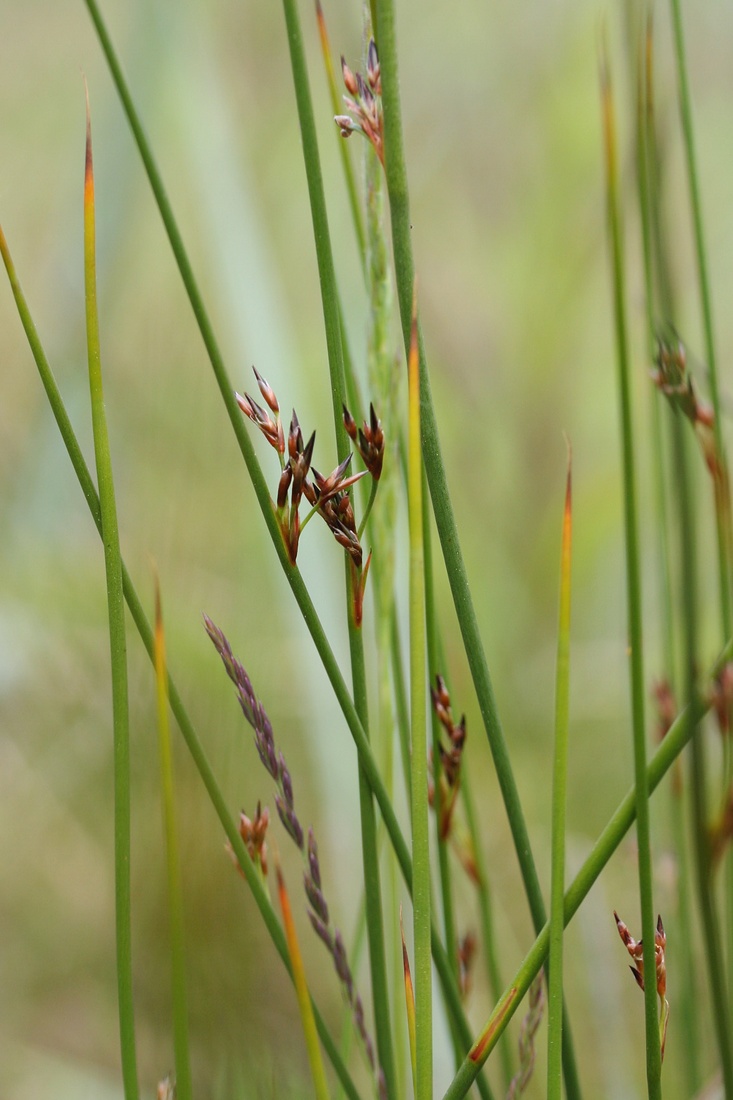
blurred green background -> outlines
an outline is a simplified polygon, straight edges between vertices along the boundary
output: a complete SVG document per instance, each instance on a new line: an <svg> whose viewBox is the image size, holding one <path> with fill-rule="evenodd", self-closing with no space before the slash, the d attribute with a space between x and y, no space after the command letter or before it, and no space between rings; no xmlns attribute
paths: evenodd
<svg viewBox="0 0 733 1100"><path fill-rule="evenodd" d="M451 488L490 667L541 873L547 883L556 603L566 433L573 445L575 488L574 600L568 862L574 871L630 783L619 458L597 86L598 42L605 17L612 51L623 148L631 148L624 20L600 2L465 3L452 11L407 0L399 5L403 106L422 315ZM273 798L222 668L201 627L203 609L225 630L265 704L295 780L300 819L315 826L333 919L351 937L359 895L355 752L271 550L138 158L82 2L7 0L0 7L0 218L51 363L91 462L82 290L83 74L89 83L94 135L102 344L123 553L140 592L152 608L151 556L160 570L171 665L233 811ZM0 279L0 556L0 1095L7 1099L119 1097L113 918L111 723L102 551L43 395L7 286ZM251 391L253 362L318 439L316 465L327 472L335 463L319 291L282 12L276 2L109 0L102 4L210 308L234 386ZM176 743L194 1068L199 1096L270 1096L307 1094L295 1000L245 887L224 855L221 831L182 743ZM644 1071L642 1007L611 917L615 906L638 935L635 857L630 839L613 860L568 934L568 991L587 1096L641 1097ZM134 953L142 1095L149 1097L172 1064L165 886L152 674L131 629ZM733 168L730 4L688 4L688 43L723 388L733 347ZM455 711L468 713L468 762L479 797L506 979L531 942L529 919L446 585L440 587ZM332 228L353 354L363 363L367 314L310 4L302 4ZM702 349L666 16L659 10L659 111L669 169L668 221L676 256L681 330L694 354ZM631 158L622 165L629 196L629 309L633 324L644 532L649 681L660 672L650 474L645 448L650 401ZM312 526L304 539L302 565L337 651L345 655L340 557L325 531ZM669 854L665 793L655 802L657 905L674 928L674 862ZM358 68L362 47L359 3L325 5L333 48ZM339 1026L340 994L328 959L301 919L310 978L329 1019ZM674 1098L681 1036L674 1013L674 941L669 942L672 1011L665 1077ZM479 976L467 1008L477 1028L492 1006ZM440 1032L436 1090L451 1078L448 1044ZM458 887L461 929L476 921L471 890ZM282 840L284 866L296 895L300 865ZM704 652L712 659L719 641L712 612ZM711 503L702 483L699 522L708 531ZM543 1096L543 1054L528 1096ZM274 456L262 452L265 471L276 478Z"/></svg>

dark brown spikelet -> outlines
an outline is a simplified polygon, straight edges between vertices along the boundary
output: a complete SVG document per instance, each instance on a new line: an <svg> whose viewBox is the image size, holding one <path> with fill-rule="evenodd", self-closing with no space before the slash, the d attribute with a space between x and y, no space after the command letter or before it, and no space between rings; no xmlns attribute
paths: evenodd
<svg viewBox="0 0 733 1100"><path fill-rule="evenodd" d="M374 409L374 405L370 403L370 413L369 424L365 419L362 428L358 429L355 420L345 405L343 407L343 420L345 428L350 437L356 444L360 455L369 473L376 482L380 479L383 463L385 447L385 439L383 429Z"/></svg>

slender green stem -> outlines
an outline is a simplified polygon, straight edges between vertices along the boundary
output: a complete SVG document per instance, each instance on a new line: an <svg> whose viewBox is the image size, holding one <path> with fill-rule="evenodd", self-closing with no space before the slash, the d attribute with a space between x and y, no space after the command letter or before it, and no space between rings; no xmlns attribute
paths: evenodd
<svg viewBox="0 0 733 1100"><path fill-rule="evenodd" d="M461 550L443 462L420 326L418 322L418 342L420 357L420 391L423 458L446 569L466 652L506 811L535 930L539 931L547 917L520 799L497 709L492 685ZM405 347L409 348L411 321L412 293L415 275L406 170L402 132L395 23L394 0L375 0L377 39L381 66L385 161L390 208L397 288ZM568 1100L579 1100L580 1089L570 1029L567 1020L563 1032L563 1062Z"/></svg>
<svg viewBox="0 0 733 1100"><path fill-rule="evenodd" d="M658 298L661 317L672 320L675 315L669 265L661 221L661 193L654 102L652 17L649 11L642 32L637 71L637 167L643 250L649 363L653 361L656 349L655 303ZM690 879L681 768L681 762L677 760L671 779L668 796L669 818L677 864L677 935L673 934L674 925L668 921L666 926L677 944L680 960L680 993L675 1004L687 1039L682 1050L688 1095L694 1095L699 1086L699 1014L690 908ZM676 682L676 670L667 488L665 477L665 430L674 414L658 393L653 392L651 410L654 489L656 506L657 570L662 625L661 664L669 687L673 692Z"/></svg>
<svg viewBox="0 0 733 1100"><path fill-rule="evenodd" d="M704 731L698 724L693 732L691 748L691 769L694 859L706 961L713 1005L713 1023L718 1046L726 1100L733 1100L733 1048L729 1020L729 1003L727 998L721 936L715 906L707 815L706 767ZM697 619L698 611L695 517L690 481L690 470L681 423L675 424L675 477L679 510L679 527L681 558L681 600L683 613L685 652L685 684L688 706L693 710L699 696L697 677L698 629Z"/></svg>
<svg viewBox="0 0 733 1100"><path fill-rule="evenodd" d="M549 923L540 932L510 984L505 991L444 1096L444 1100L458 1100L465 1095L494 1047L546 959L549 948ZM635 820L637 803L636 790L633 786L617 808L565 894L564 920L566 928L613 854ZM647 771L647 785L651 794L689 741L695 728L709 707L699 696L680 713L649 763ZM733 642L729 642L714 668L719 669L733 654Z"/></svg>
<svg viewBox="0 0 733 1100"><path fill-rule="evenodd" d="M571 581L571 471L569 454L562 538L560 598L556 671L555 710L555 736L552 807L551 904L549 938L547 1100L562 1100L563 957L566 806L569 710L570 643Z"/></svg>
<svg viewBox="0 0 733 1100"><path fill-rule="evenodd" d="M622 443L624 519L627 585L628 644L631 686L632 725L637 804L638 869L642 924L644 972L647 977L644 988L646 1041L647 1085L650 1100L661 1100L661 1053L656 985L651 976L655 974L655 926L652 887L652 870L649 799L647 784L641 593L634 447L632 426L627 329L624 296L625 282L616 162L617 152L614 114L610 81L605 57L602 62L601 87L607 188L607 207L611 248L612 280Z"/></svg>
<svg viewBox="0 0 733 1100"><path fill-rule="evenodd" d="M168 907L170 923L171 947L172 1002L177 1100L192 1100L193 1095L188 1038L188 1018L185 967L185 945L180 861L175 805L172 750L169 719L165 641L159 584L156 574L155 584L155 669L161 781L168 889Z"/></svg>
<svg viewBox="0 0 733 1100"><path fill-rule="evenodd" d="M338 297L313 110L301 32L295 0L282 0L284 10L311 209L321 291L329 364L334 422L339 462L346 458L348 441L342 420L342 410L346 399ZM362 846L371 978L378 1055L389 1095L394 1095L396 1090L380 881L375 810L372 792L363 766L359 762L359 786ZM368 740L368 708L362 632L354 619L353 611L356 581L353 568L346 562L346 578L352 681L356 708L365 736Z"/></svg>
<svg viewBox="0 0 733 1100"><path fill-rule="evenodd" d="M123 1083L126 1100L138 1098L131 949L129 700L128 695L126 644L121 559L113 477L103 393L96 287L95 220L94 186L89 105L87 99L87 130L84 198L84 262L87 341L94 444L100 504L106 576L111 657L114 760L115 900L119 1018Z"/></svg>
<svg viewBox="0 0 733 1100"><path fill-rule="evenodd" d="M491 888L472 793L470 768L465 766L461 786L462 801L465 809L473 857L476 869L481 929L481 940L485 957L487 984L491 995L496 1002L504 988L499 967L493 911ZM505 1030L499 1041L499 1056L501 1061L504 1088L508 1089L513 1073L509 1036Z"/></svg>
<svg viewBox="0 0 733 1100"><path fill-rule="evenodd" d="M444 940L454 978L458 981L457 941L453 905L447 837L443 832L443 786L441 780L443 773L440 749L440 724L433 708L431 708L431 740L433 783L433 817L438 858L441 905L443 918ZM437 652L437 618L435 605L432 563L432 545L429 504L423 483L422 515L427 652L428 668L432 674L440 669ZM454 1049L456 1065L460 1064L463 1053L453 1030Z"/></svg>
<svg viewBox="0 0 733 1100"><path fill-rule="evenodd" d="M351 216L357 242L359 257L363 271L366 272L366 254L367 250L366 235L356 181L347 141L338 134L339 149ZM338 92L332 59L330 43L325 19L320 0L316 0L316 12L322 51L331 105L334 115L343 114L343 105ZM333 133L337 133L335 123Z"/></svg>
<svg viewBox="0 0 733 1100"><path fill-rule="evenodd" d="M680 0L671 0L671 8L680 106L693 228L698 278L711 397L713 406L715 441L718 469L715 475L716 521L721 619L724 639L729 637L733 628L733 611L731 587L731 572L733 568L733 536L731 532L731 507L728 468L722 429L722 414L712 314L712 296L710 290L692 113ZM729 1013L733 1013L733 851L729 850L726 859L728 985ZM733 785L733 758L730 758L726 776L729 785Z"/></svg>
<svg viewBox="0 0 733 1100"><path fill-rule="evenodd" d="M409 360L408 445L409 575L411 742L411 813L412 825L414 970L416 1017L416 1100L432 1100L432 1004L430 871L427 760L425 577L424 569L422 491L423 472L421 456L419 370L416 325L414 324Z"/></svg>

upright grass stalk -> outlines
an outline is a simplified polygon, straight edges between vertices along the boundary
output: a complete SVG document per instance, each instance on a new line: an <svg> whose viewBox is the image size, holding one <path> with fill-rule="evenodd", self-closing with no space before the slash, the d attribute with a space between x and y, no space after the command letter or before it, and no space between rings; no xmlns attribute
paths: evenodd
<svg viewBox="0 0 733 1100"><path fill-rule="evenodd" d="M87 343L93 431L105 563L111 657L114 752L115 901L118 999L123 1083L126 1100L136 1100L138 1093L132 978L131 942L130 810L129 715L125 622L121 559L113 477L103 391L96 286L95 207L90 111L87 94L85 179L84 188L84 269Z"/></svg>
<svg viewBox="0 0 733 1100"><path fill-rule="evenodd" d="M292 975L286 941L258 872L248 854L235 823L230 814L223 794L173 679L168 672L167 681L170 705L182 735L216 814L236 856L271 939L287 970ZM0 249L20 318L52 412L98 533L103 538L102 516L100 501L26 301L3 233L0 228ZM121 559L122 590L131 615L148 656L154 665L155 659L154 634L127 569ZM360 1100L358 1092L319 1011L315 1009L316 1022L321 1040L349 1100Z"/></svg>
<svg viewBox="0 0 733 1100"><path fill-rule="evenodd" d="M722 943L715 904L710 845L707 818L706 771L704 731L698 722L693 731L691 747L691 773L694 859L705 955L713 1009L713 1024L720 1058L725 1100L733 1100L733 1039L730 1032L729 1004L726 995ZM679 415L674 430L675 458L681 561L681 599L683 615L685 660L685 690L689 708L694 710L699 694L697 665L698 643L698 605L695 519L690 480L690 469Z"/></svg>
<svg viewBox="0 0 733 1100"><path fill-rule="evenodd" d="M440 726L435 710L431 707L430 722L431 733L430 750L432 755L434 831L438 861L438 870L444 940L454 978L458 982L457 934L455 924L447 837L443 831L443 785L441 779L443 771L440 749ZM421 496L427 653L428 670L440 669L437 655L438 645L432 564L432 543L430 525L430 510L423 474ZM460 1063L463 1053L455 1028L450 1027L457 1067Z"/></svg>
<svg viewBox="0 0 733 1100"><path fill-rule="evenodd" d="M346 398L337 289L314 118L301 31L295 0L282 0L284 10L311 209L323 308L328 354L334 422L339 463L346 458L348 449L342 414ZM388 1095L396 1095L396 1086L382 908L375 809L371 788L363 766L359 762L359 785L362 849L371 980L379 1063L384 1074ZM368 740L368 708L362 631L353 614L356 581L351 563L346 561L346 578L349 638L353 690L356 709L365 734Z"/></svg>
<svg viewBox="0 0 733 1100"><path fill-rule="evenodd" d="M547 1100L562 1100L562 1046L564 901L567 765L569 712L571 577L572 508L571 497L571 458L569 452L562 535L559 615L555 699L555 737L553 779L552 816L551 906L549 936Z"/></svg>
<svg viewBox="0 0 733 1100"><path fill-rule="evenodd" d="M689 191L700 300L711 398L714 411L714 426L717 456L723 469L727 470L722 432L722 413L712 313L712 297L710 291L701 198L699 185L694 132L680 0L670 0L680 108ZM733 621L731 611L730 571L731 567L730 552L724 518L718 509L716 513L718 540L718 554L721 616L724 639L729 638L733 632Z"/></svg>
<svg viewBox="0 0 733 1100"><path fill-rule="evenodd" d="M731 585L733 566L733 542L729 476L722 430L722 412L712 312L712 296L710 290L694 132L680 0L670 0L674 38L680 109L690 200L698 280L711 399L713 404L715 441L718 469L715 475L716 523L721 620L724 641L733 634L733 611ZM729 848L725 862L726 890L728 1012L733 1016L733 850ZM728 787L733 786L733 754L729 753L726 780Z"/></svg>
<svg viewBox="0 0 733 1100"><path fill-rule="evenodd" d="M461 550L443 462L420 326L418 319L421 419L423 457L437 528L458 620L509 823L535 931L539 931L546 921L546 912L520 799L497 709L492 685ZM373 0L372 13L381 64L385 165L390 206L397 289L405 349L410 347L412 298L415 274L401 116L394 0ZM563 1031L563 1064L568 1100L580 1100L580 1088L569 1023L566 1019Z"/></svg>
<svg viewBox="0 0 733 1100"><path fill-rule="evenodd" d="M660 170L656 129L654 77L653 20L649 10L641 31L636 80L637 168L646 304L648 362L655 360L657 330L655 316L658 300L661 316L670 319L674 316L669 266L661 223ZM694 1095L699 1085L699 1015L689 896L690 880L681 766L678 761L669 784L669 815L677 865L677 949L681 964L679 971L680 994L675 1004L688 1039L681 1052L685 1069L688 1094ZM652 454L656 508L657 568L662 627L661 653L663 673L671 692L675 690L676 672L667 485L665 481L665 427L679 432L679 424L670 425L671 412L656 391L651 394Z"/></svg>
<svg viewBox="0 0 733 1100"><path fill-rule="evenodd" d="M413 870L413 916L415 972L416 1054L416 1100L432 1100L432 998L430 864L427 773L426 644L422 495L423 472L421 455L419 367L417 339L416 300L414 296L412 331L408 362L408 466L409 562L410 676L411 719L411 803Z"/></svg>
<svg viewBox="0 0 733 1100"><path fill-rule="evenodd" d="M155 617L154 656L164 829L166 846L166 859L171 946L171 976L174 1047L176 1074L176 1100L192 1100L193 1095L189 1054L187 996L185 969L185 944L180 859L175 805L172 752L169 719L168 684L165 639L159 581L156 571L155 580Z"/></svg>
<svg viewBox="0 0 733 1100"><path fill-rule="evenodd" d="M631 689L632 724L637 802L638 865L643 944L647 1083L649 1100L661 1100L661 1050L657 1004L655 949L655 927L653 903L649 795L647 780L640 575L638 543L634 448L632 428L627 329L624 298L625 283L617 174L617 147L611 85L606 56L601 59L601 86L608 217L611 249L612 281L622 440L625 547L626 551L628 636Z"/></svg>

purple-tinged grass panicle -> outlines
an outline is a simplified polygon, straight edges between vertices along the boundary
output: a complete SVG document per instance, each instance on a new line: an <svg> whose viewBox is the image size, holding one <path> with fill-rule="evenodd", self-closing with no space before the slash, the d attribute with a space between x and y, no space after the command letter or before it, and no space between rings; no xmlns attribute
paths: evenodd
<svg viewBox="0 0 733 1100"><path fill-rule="evenodd" d="M371 144L380 161L384 167L383 130L383 120L381 102L381 73L376 44L370 39L367 54L367 74L366 79L358 72L354 73L349 67L342 55L341 61L344 84L349 95L344 96L344 102L349 113L335 116L334 120L345 138L354 132L362 133Z"/></svg>
<svg viewBox="0 0 733 1100"><path fill-rule="evenodd" d="M658 915L656 928L654 949L656 974L656 988L660 1003L660 1018L659 1022L661 1057L664 1058L669 1012L669 1006L666 996L667 983L665 953L666 945L666 935L661 916ZM637 984L642 991L645 989L645 983L642 939L636 940L632 937L628 928L614 910L615 918L619 935L635 965L629 968Z"/></svg>
<svg viewBox="0 0 733 1100"><path fill-rule="evenodd" d="M221 658L228 675L234 684L243 714L255 731L255 744L262 763L276 783L275 804L283 826L305 858L304 887L309 907L307 911L313 929L329 951L351 1011L355 1027L362 1044L380 1096L386 1098L384 1076L376 1061L373 1043L365 1024L363 1004L355 986L342 936L337 928L332 928L328 906L323 892L318 850L313 829L309 826L306 846L304 831L296 813L292 779L283 754L276 749L272 727L262 704L256 697L248 675L233 653L227 638L208 616L203 615L205 629ZM240 818L240 832L253 859L258 855L261 865L264 854L264 839L269 817L267 810L261 811L259 804L254 824L243 813Z"/></svg>
<svg viewBox="0 0 733 1100"><path fill-rule="evenodd" d="M541 1021L544 1005L543 977L541 972L535 979L529 989L529 1004L527 1013L522 1021L519 1040L519 1068L509 1084L506 1100L513 1100L524 1092L533 1072L536 1054L534 1040Z"/></svg>

